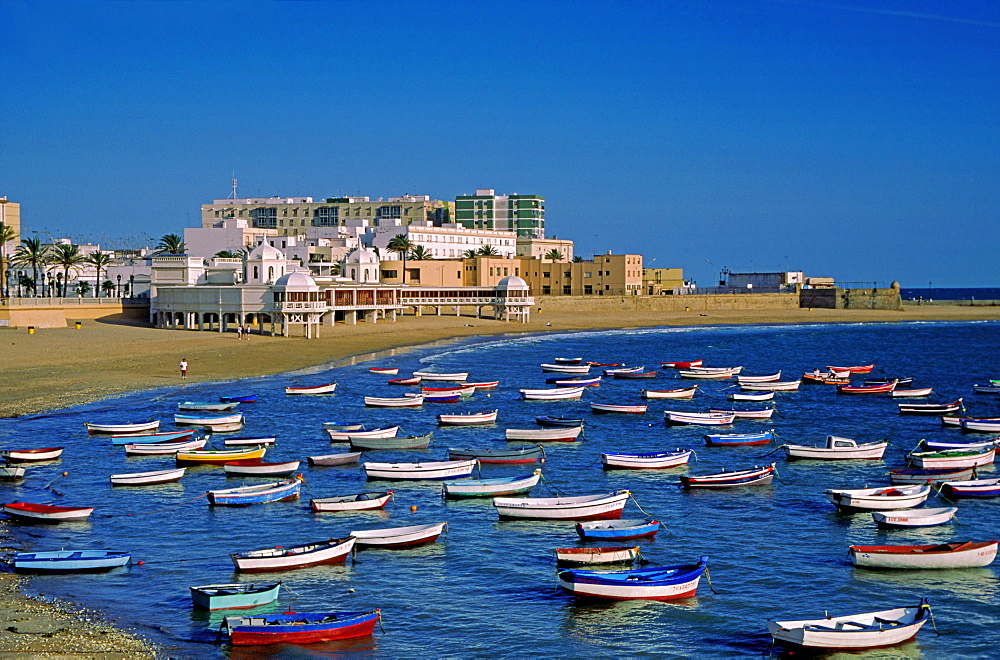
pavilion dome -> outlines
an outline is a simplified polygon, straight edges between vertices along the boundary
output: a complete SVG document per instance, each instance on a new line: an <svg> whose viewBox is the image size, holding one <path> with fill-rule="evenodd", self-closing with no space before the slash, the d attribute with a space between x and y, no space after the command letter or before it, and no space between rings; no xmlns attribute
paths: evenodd
<svg viewBox="0 0 1000 660"><path fill-rule="evenodd" d="M347 255L344 261L349 264L378 264L380 260L378 256L373 252L363 247L359 247Z"/></svg>
<svg viewBox="0 0 1000 660"><path fill-rule="evenodd" d="M318 286L313 278L307 273L300 271L291 271L282 276L275 282L274 286L294 290L318 290Z"/></svg>
<svg viewBox="0 0 1000 660"><path fill-rule="evenodd" d="M248 256L248 260L284 260L285 256L282 252L265 241L252 250Z"/></svg>
<svg viewBox="0 0 1000 660"><path fill-rule="evenodd" d="M529 288L525 280L515 275L506 277L499 281L495 288L497 289L516 290L528 290Z"/></svg>

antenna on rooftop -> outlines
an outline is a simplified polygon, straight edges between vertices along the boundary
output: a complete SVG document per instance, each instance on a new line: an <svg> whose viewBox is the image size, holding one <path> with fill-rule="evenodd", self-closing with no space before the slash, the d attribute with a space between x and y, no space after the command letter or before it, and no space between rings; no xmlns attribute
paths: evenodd
<svg viewBox="0 0 1000 660"><path fill-rule="evenodd" d="M231 196L226 199L231 199L235 200L238 199L237 188L237 179L234 172L231 180L232 184L232 191Z"/></svg>

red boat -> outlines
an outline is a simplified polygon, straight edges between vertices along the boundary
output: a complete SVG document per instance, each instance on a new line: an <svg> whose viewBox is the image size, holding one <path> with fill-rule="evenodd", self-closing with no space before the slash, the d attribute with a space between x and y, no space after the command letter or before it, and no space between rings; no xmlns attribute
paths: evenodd
<svg viewBox="0 0 1000 660"><path fill-rule="evenodd" d="M875 364L868 364L868 365L844 367L830 366L827 367L830 372L849 372L853 374L863 374L870 373L874 368Z"/></svg>
<svg viewBox="0 0 1000 660"><path fill-rule="evenodd" d="M29 520L45 522L80 521L90 516L94 509L81 507L66 507L25 502L16 502L2 505L4 513L23 520Z"/></svg>
<svg viewBox="0 0 1000 660"><path fill-rule="evenodd" d="M700 360L688 361L660 362L662 368L688 369L702 366L704 360L698 359Z"/></svg>
<svg viewBox="0 0 1000 660"><path fill-rule="evenodd" d="M622 363L602 363L589 361L585 363L590 366L605 367L614 367L621 366Z"/></svg>
<svg viewBox="0 0 1000 660"><path fill-rule="evenodd" d="M837 385L837 390L838 394L880 394L892 392L898 384L898 380L893 380L892 382L880 385L864 386L841 385Z"/></svg>
<svg viewBox="0 0 1000 660"><path fill-rule="evenodd" d="M251 646L275 644L305 644L370 636L380 618L380 609L366 612L338 612L308 613L286 612L282 614L268 614L245 617L233 616L224 619L233 646Z"/></svg>

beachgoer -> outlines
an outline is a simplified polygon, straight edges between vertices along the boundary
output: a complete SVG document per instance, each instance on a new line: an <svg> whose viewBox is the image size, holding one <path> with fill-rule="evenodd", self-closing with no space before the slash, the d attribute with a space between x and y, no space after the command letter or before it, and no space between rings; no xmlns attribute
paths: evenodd
<svg viewBox="0 0 1000 660"><path fill-rule="evenodd" d="M185 357L181 359L179 366L182 379L186 379L187 375L188 364Z"/></svg>
<svg viewBox="0 0 1000 660"><path fill-rule="evenodd" d="M244 326L243 331L243 333L244 339L249 340L250 336L249 326Z"/></svg>
<svg viewBox="0 0 1000 660"><path fill-rule="evenodd" d="M242 336L243 330L242 326L238 326L236 331L237 337L238 339L242 339Z"/></svg>

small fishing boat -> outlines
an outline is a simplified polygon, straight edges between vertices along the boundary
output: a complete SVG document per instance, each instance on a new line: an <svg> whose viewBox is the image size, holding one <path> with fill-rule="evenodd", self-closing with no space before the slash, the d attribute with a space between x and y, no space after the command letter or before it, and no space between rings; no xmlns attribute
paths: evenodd
<svg viewBox="0 0 1000 660"><path fill-rule="evenodd" d="M910 485L857 489L828 489L823 492L830 501L842 511L881 510L890 510L910 508L918 506L927 500L931 491L930 485Z"/></svg>
<svg viewBox="0 0 1000 660"><path fill-rule="evenodd" d="M780 381L782 372L780 371L773 374L759 376L745 375L736 375L735 378L739 384L748 383L764 383Z"/></svg>
<svg viewBox="0 0 1000 660"><path fill-rule="evenodd" d="M364 424L358 423L327 422L326 422L323 422L322 426L324 430L345 431L362 431L366 430Z"/></svg>
<svg viewBox="0 0 1000 660"><path fill-rule="evenodd" d="M740 372L741 367L719 370L687 369L678 370L678 374L681 378L709 380L729 380Z"/></svg>
<svg viewBox="0 0 1000 660"><path fill-rule="evenodd" d="M697 390L697 386L691 387L663 390L641 390L642 397L646 399L691 399Z"/></svg>
<svg viewBox="0 0 1000 660"><path fill-rule="evenodd" d="M130 444L123 445L127 456L146 455L171 455L181 451L195 450L200 449L207 445L207 439L203 438L175 442Z"/></svg>
<svg viewBox="0 0 1000 660"><path fill-rule="evenodd" d="M629 367L622 366L615 368L603 370L603 375L613 377L617 374L628 373L636 373L645 371L645 366Z"/></svg>
<svg viewBox="0 0 1000 660"><path fill-rule="evenodd" d="M286 395L316 395L334 393L338 383L329 383L325 384L310 386L295 386L285 387L284 390Z"/></svg>
<svg viewBox="0 0 1000 660"><path fill-rule="evenodd" d="M707 567L708 557L701 557L697 564L668 566L618 571L595 571L580 569L563 569L558 572L559 585L564 591L578 598L592 598L622 600L640 599L661 601L688 598L695 596L700 579Z"/></svg>
<svg viewBox="0 0 1000 660"><path fill-rule="evenodd" d="M541 477L541 470L535 470L532 474L525 477L511 477L487 479L465 479L447 482L443 486L444 497L451 498L491 497L497 496L521 494L527 493L537 484Z"/></svg>
<svg viewBox="0 0 1000 660"><path fill-rule="evenodd" d="M237 430L242 426L244 418L242 414L236 413L237 414L215 416L197 415L186 415L174 414L174 423L179 426L183 425L192 426L209 429L213 431L220 431Z"/></svg>
<svg viewBox="0 0 1000 660"><path fill-rule="evenodd" d="M0 480L7 481L16 480L24 477L26 471L24 467L13 465L2 465L0 468Z"/></svg>
<svg viewBox="0 0 1000 660"><path fill-rule="evenodd" d="M456 479L470 476L476 465L477 460L465 460L463 461L435 461L419 463L384 463L368 462L361 464L368 480L441 480Z"/></svg>
<svg viewBox="0 0 1000 660"><path fill-rule="evenodd" d="M286 481L227 489L213 490L208 491L208 500L210 505L217 506L243 506L299 499L302 478L297 477Z"/></svg>
<svg viewBox="0 0 1000 660"><path fill-rule="evenodd" d="M468 460L473 459L477 460L482 464L521 464L539 462L544 462L545 457L544 448L540 445L532 445L518 448L504 449L449 449L449 460Z"/></svg>
<svg viewBox="0 0 1000 660"><path fill-rule="evenodd" d="M252 646L276 644L306 644L370 636L380 618L380 609L364 612L336 612L273 614L249 617L225 617L224 621L231 643L235 646Z"/></svg>
<svg viewBox="0 0 1000 660"><path fill-rule="evenodd" d="M540 364L542 371L548 373L560 373L583 374L587 374L590 370L592 366L584 364L583 365L577 364L572 365L568 364Z"/></svg>
<svg viewBox="0 0 1000 660"><path fill-rule="evenodd" d="M579 364L583 362L583 357L567 358L557 357L552 361L557 364Z"/></svg>
<svg viewBox="0 0 1000 660"><path fill-rule="evenodd" d="M117 434L109 436L111 438L113 446L122 446L128 444L161 443L187 440L193 437L195 431L192 429L189 430L141 434Z"/></svg>
<svg viewBox="0 0 1000 660"><path fill-rule="evenodd" d="M31 502L15 502L3 505L3 512L18 519L39 522L49 522L53 523L84 520L90 516L95 508L91 507L68 507L30 503Z"/></svg>
<svg viewBox="0 0 1000 660"><path fill-rule="evenodd" d="M693 450L679 450L671 452L620 453L601 453L602 466L605 470L618 469L665 469L687 464Z"/></svg>
<svg viewBox="0 0 1000 660"><path fill-rule="evenodd" d="M912 468L890 469L890 484L932 484L955 480L967 480L972 479L975 473L975 468L955 468L933 469Z"/></svg>
<svg viewBox="0 0 1000 660"><path fill-rule="evenodd" d="M451 392L441 392L435 393L429 392L425 392L421 394L405 394L406 397L411 399L419 399L423 403L457 403L463 398L461 393L457 391ZM402 405L394 404L388 405L376 404L380 407L409 407Z"/></svg>
<svg viewBox="0 0 1000 660"><path fill-rule="evenodd" d="M886 384L896 380L897 382L897 389L904 388L909 388L912 384L914 378L912 377L894 378L885 378L865 379L863 385L875 385Z"/></svg>
<svg viewBox="0 0 1000 660"><path fill-rule="evenodd" d="M427 449L431 443L433 436L433 431L422 435L397 436L390 438L351 438L350 443L352 449L365 451L370 450L404 450Z"/></svg>
<svg viewBox="0 0 1000 660"><path fill-rule="evenodd" d="M557 400L580 399L585 388L582 385L577 387L563 387L547 389L522 389L518 391L524 400Z"/></svg>
<svg viewBox="0 0 1000 660"><path fill-rule="evenodd" d="M232 609L249 609L274 602L279 596L281 582L261 585L247 583L213 584L189 587L190 593L194 607L209 610Z"/></svg>
<svg viewBox="0 0 1000 660"><path fill-rule="evenodd" d="M376 438L395 438L400 428L398 425L390 427L383 427L365 430L338 430L326 429L331 441L340 442L349 441L356 438L363 438L367 439Z"/></svg>
<svg viewBox="0 0 1000 660"><path fill-rule="evenodd" d="M773 400L775 393L772 389L767 391L753 392L732 392L727 395L728 399L735 401L762 401Z"/></svg>
<svg viewBox="0 0 1000 660"><path fill-rule="evenodd" d="M787 444L783 446L789 460L800 459L835 460L861 459L880 460L888 446L888 441L858 444L854 439L828 435L823 446L810 446Z"/></svg>
<svg viewBox="0 0 1000 660"><path fill-rule="evenodd" d="M178 411L223 412L235 409L240 404L237 402L231 402L227 403L221 402L195 402L188 401L178 403Z"/></svg>
<svg viewBox="0 0 1000 660"><path fill-rule="evenodd" d="M802 382L813 384L831 384L835 385L844 384L850 384L850 372L841 372L821 371L817 369L812 372L806 372L801 377Z"/></svg>
<svg viewBox="0 0 1000 660"><path fill-rule="evenodd" d="M372 367L370 366L369 372L373 374L384 375L397 375L399 371L399 368Z"/></svg>
<svg viewBox="0 0 1000 660"><path fill-rule="evenodd" d="M972 432L997 433L1000 432L1000 419L961 419L960 426L963 431Z"/></svg>
<svg viewBox="0 0 1000 660"><path fill-rule="evenodd" d="M440 373L422 371L418 371L411 374L416 377L420 377L426 381L464 382L468 379L468 372Z"/></svg>
<svg viewBox="0 0 1000 660"><path fill-rule="evenodd" d="M505 437L507 441L553 442L575 442L582 433L584 427L579 426L575 427L553 427L538 429L505 429Z"/></svg>
<svg viewBox="0 0 1000 660"><path fill-rule="evenodd" d="M145 433L156 431L160 424L159 420L147 421L149 422L116 424L90 423L83 424L87 429L89 434L109 434Z"/></svg>
<svg viewBox="0 0 1000 660"><path fill-rule="evenodd" d="M755 409L720 409L710 408L710 412L714 414L721 414L725 415L732 414L737 418L750 419L771 419L776 409L772 407L771 408Z"/></svg>
<svg viewBox="0 0 1000 660"><path fill-rule="evenodd" d="M645 414L647 408L647 404L631 405L605 404L598 403L590 403L591 411L596 414L610 413L633 414Z"/></svg>
<svg viewBox="0 0 1000 660"><path fill-rule="evenodd" d="M1000 438L984 441L936 441L924 439L920 441L919 445L923 450L928 451L957 450L966 450L985 451L994 447L1000 446Z"/></svg>
<svg viewBox="0 0 1000 660"><path fill-rule="evenodd" d="M175 455L176 463L219 464L242 459L262 459L266 451L266 447L249 447L235 449L213 450L195 449L178 451Z"/></svg>
<svg viewBox="0 0 1000 660"><path fill-rule="evenodd" d="M394 491L390 490L382 492L369 492L349 495L320 498L314 498L310 500L310 505L313 511L322 512L357 511L383 509L392 497Z"/></svg>
<svg viewBox="0 0 1000 660"><path fill-rule="evenodd" d="M930 452L912 452L906 456L912 465L919 468L949 468L976 467L993 464L997 449L995 445L985 451L956 449Z"/></svg>
<svg viewBox="0 0 1000 660"><path fill-rule="evenodd" d="M905 528L935 526L945 524L951 521L958 510L957 507L941 507L939 508L926 508L903 510L873 511L871 515L876 524L883 528Z"/></svg>
<svg viewBox="0 0 1000 660"><path fill-rule="evenodd" d="M617 490L609 493L590 495L547 498L514 498L498 497L493 499L493 505L500 518L534 519L541 520L564 520L568 521L589 520L620 519L631 492L627 490Z"/></svg>
<svg viewBox="0 0 1000 660"><path fill-rule="evenodd" d="M943 491L947 493L949 497L996 497L1000 496L1000 478L992 478L990 479L982 479L958 481L959 480L943 482Z"/></svg>
<svg viewBox="0 0 1000 660"><path fill-rule="evenodd" d="M457 414L438 414L438 424L443 425L462 426L495 424L497 419L498 410L475 413Z"/></svg>
<svg viewBox="0 0 1000 660"><path fill-rule="evenodd" d="M725 471L718 473L703 475L680 475L681 485L686 489L703 488L724 488L761 485L771 484L776 472L775 462L766 466L734 471Z"/></svg>
<svg viewBox="0 0 1000 660"><path fill-rule="evenodd" d="M473 387L477 390L490 390L494 389L499 385L499 381L492 381L470 382L467 381L463 384L467 387Z"/></svg>
<svg viewBox="0 0 1000 660"><path fill-rule="evenodd" d="M902 403L897 404L900 414L944 415L957 411L963 407L963 401L961 398L953 402L937 404L926 404Z"/></svg>
<svg viewBox="0 0 1000 660"><path fill-rule="evenodd" d="M763 383L742 382L738 384L742 391L759 391L766 392L789 391L797 391L801 384L802 380L793 380L791 381L775 381Z"/></svg>
<svg viewBox="0 0 1000 660"><path fill-rule="evenodd" d="M391 385L410 386L419 385L423 379L417 375L412 377L391 379L387 383Z"/></svg>
<svg viewBox="0 0 1000 660"><path fill-rule="evenodd" d="M272 446L276 444L276 436L261 436L257 437L243 437L229 438L225 439L223 444L227 447L254 446Z"/></svg>
<svg viewBox="0 0 1000 660"><path fill-rule="evenodd" d="M552 416L537 416L535 419L535 423L541 426L548 427L582 427L584 423L583 418L568 418Z"/></svg>
<svg viewBox="0 0 1000 660"><path fill-rule="evenodd" d="M879 394L885 394L890 393L895 390L897 383L895 380L888 383L877 385L864 385L858 386L845 384L837 385L837 393L846 395Z"/></svg>
<svg viewBox="0 0 1000 660"><path fill-rule="evenodd" d="M735 414L701 413L689 413L669 410L664 412L665 417L667 424L680 425L696 425L719 426L732 424L735 419Z"/></svg>
<svg viewBox="0 0 1000 660"><path fill-rule="evenodd" d="M268 572L295 569L320 564L327 564L344 562L356 543L356 538L349 536L344 538L334 539L296 546L286 547L279 546L260 550L232 553L230 557L239 572Z"/></svg>
<svg viewBox="0 0 1000 660"><path fill-rule="evenodd" d="M848 372L852 374L866 374L871 372L874 368L875 364L870 364L866 365L844 367L832 366L828 366L827 369L832 372Z"/></svg>
<svg viewBox="0 0 1000 660"><path fill-rule="evenodd" d="M56 459L60 457L64 449L63 447L50 447L44 448L18 450L6 450L0 451L0 457L9 462L15 463L26 462L38 462Z"/></svg>
<svg viewBox="0 0 1000 660"><path fill-rule="evenodd" d="M447 526L447 522L391 528L386 528L350 531L350 535L356 538L358 547L377 547L391 549L407 548L435 542Z"/></svg>
<svg viewBox="0 0 1000 660"><path fill-rule="evenodd" d="M427 397L435 395L453 395L458 394L463 398L467 398L475 393L476 387L465 384L437 387L421 387L421 392Z"/></svg>
<svg viewBox="0 0 1000 660"><path fill-rule="evenodd" d="M849 546L849 554L853 563L858 567L888 569L945 569L986 567L997 558L998 541L985 541L983 542L957 542L929 545Z"/></svg>
<svg viewBox="0 0 1000 660"><path fill-rule="evenodd" d="M962 419L977 419L992 422L1000 422L1000 417L975 418L950 415L944 415L940 417L943 426L947 426L960 427Z"/></svg>
<svg viewBox="0 0 1000 660"><path fill-rule="evenodd" d="M251 403L257 401L258 395L256 394L245 394L241 395L221 396L218 398L223 402Z"/></svg>
<svg viewBox="0 0 1000 660"><path fill-rule="evenodd" d="M658 377L658 371L652 371L622 372L612 374L614 379L652 379Z"/></svg>
<svg viewBox="0 0 1000 660"><path fill-rule="evenodd" d="M973 386L973 392L980 394L995 394L1000 393L1000 385L993 384L989 385L979 385L977 384Z"/></svg>
<svg viewBox="0 0 1000 660"><path fill-rule="evenodd" d="M690 369L702 366L704 360L698 359L700 360L686 361L669 361L665 362L661 361L660 364L662 368L686 369Z"/></svg>
<svg viewBox="0 0 1000 660"><path fill-rule="evenodd" d="M925 388L912 388L898 389L894 390L890 393L890 397L895 398L919 398L926 397L932 394L934 388L930 387Z"/></svg>
<svg viewBox="0 0 1000 660"><path fill-rule="evenodd" d="M307 457L309 466L323 466L321 467L344 465L350 464L358 462L362 452L348 452Z"/></svg>
<svg viewBox="0 0 1000 660"><path fill-rule="evenodd" d="M545 379L546 384L553 384L559 387L575 387L579 386L586 387L596 387L600 386L602 377L600 376L589 378L582 378L578 377L574 378L557 377Z"/></svg>
<svg viewBox="0 0 1000 660"><path fill-rule="evenodd" d="M776 438L774 428L763 432L747 434L708 434L704 436L707 446L750 446L765 445L771 443Z"/></svg>
<svg viewBox="0 0 1000 660"><path fill-rule="evenodd" d="M227 476L238 477L256 476L261 477L271 477L288 476L295 473L299 468L301 461L275 462L263 462L259 459L240 459L224 463L223 467Z"/></svg>
<svg viewBox="0 0 1000 660"><path fill-rule="evenodd" d="M127 565L131 562L131 554L124 552L96 550L61 550L57 551L33 552L17 552L12 559L12 564L15 571L26 572L64 573L77 572L95 572L106 571L119 567Z"/></svg>
<svg viewBox="0 0 1000 660"><path fill-rule="evenodd" d="M930 607L926 599L921 599L920 604L914 607L904 607L872 612L835 616L826 615L815 619L767 621L768 631L775 642L806 648L829 649L862 649L891 646L912 639L930 618Z"/></svg>
<svg viewBox="0 0 1000 660"><path fill-rule="evenodd" d="M374 397L368 396L364 397L364 402L367 407L390 407L394 408L405 407L419 407L423 405L425 397L421 395L415 395L407 397ZM460 397L456 396L456 402Z"/></svg>
<svg viewBox="0 0 1000 660"><path fill-rule="evenodd" d="M647 537L652 538L659 531L661 524L658 520L638 519L622 519L618 520L587 522L576 523L575 529L582 540L622 540Z"/></svg>
<svg viewBox="0 0 1000 660"><path fill-rule="evenodd" d="M153 485L176 482L180 480L186 472L186 468L181 467L171 469L134 473L128 473L114 474L110 475L110 482L112 486L140 486Z"/></svg>
<svg viewBox="0 0 1000 660"><path fill-rule="evenodd" d="M608 547L558 548L555 551L558 565L582 565L630 563L640 556L640 548L637 546L629 547L612 546Z"/></svg>

